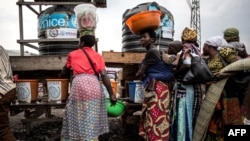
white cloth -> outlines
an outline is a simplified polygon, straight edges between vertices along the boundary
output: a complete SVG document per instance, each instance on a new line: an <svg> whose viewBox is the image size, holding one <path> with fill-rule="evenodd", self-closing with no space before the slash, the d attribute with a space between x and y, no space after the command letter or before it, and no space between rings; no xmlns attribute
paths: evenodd
<svg viewBox="0 0 250 141"><path fill-rule="evenodd" d="M216 36L212 37L206 40L205 43L206 44L210 46L217 47L215 48L222 47L229 47L232 45L229 45L225 39L221 36Z"/></svg>
<svg viewBox="0 0 250 141"><path fill-rule="evenodd" d="M245 50L245 46L244 43L238 42L230 42L229 44L232 46L236 49L240 51L244 51Z"/></svg>

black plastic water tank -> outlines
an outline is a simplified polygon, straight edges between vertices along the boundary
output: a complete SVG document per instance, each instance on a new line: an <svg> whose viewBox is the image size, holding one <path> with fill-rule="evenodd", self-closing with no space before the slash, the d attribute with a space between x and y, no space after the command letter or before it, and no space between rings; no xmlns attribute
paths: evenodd
<svg viewBox="0 0 250 141"><path fill-rule="evenodd" d="M157 46L159 45L160 50L166 50L170 41L173 41L174 31L174 20L173 16L170 11L169 11L164 7L155 2L151 2L147 3L143 3L138 5L131 9L127 9L123 14L122 25L122 52L144 52L147 50L143 47L142 47L139 41L141 36L133 34L129 29L125 23L127 19L133 15L138 13L142 11L155 10L153 9L158 10L162 12L161 22L161 26L156 30L157 38L155 45Z"/></svg>
<svg viewBox="0 0 250 141"><path fill-rule="evenodd" d="M70 6L56 5L46 9L42 12L40 14L38 17L38 38L43 39L58 39L73 38L77 38L79 35L77 28L76 18L75 14L73 10L74 7ZM78 48L78 41L68 41L66 42L60 41L58 42L52 41L50 42L39 42L39 54L42 55L64 55L69 53L69 52Z"/></svg>

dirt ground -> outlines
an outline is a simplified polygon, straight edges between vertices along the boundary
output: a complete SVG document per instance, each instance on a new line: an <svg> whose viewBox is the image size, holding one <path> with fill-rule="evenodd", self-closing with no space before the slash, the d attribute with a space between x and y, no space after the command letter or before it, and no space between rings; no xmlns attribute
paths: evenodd
<svg viewBox="0 0 250 141"><path fill-rule="evenodd" d="M59 141L60 139L60 134L62 122L61 121L51 122L36 122L31 124L31 128L30 135L26 135L26 127L22 124L21 119L24 119L24 114L23 112L14 116L10 116L10 120L11 126L13 133L17 140L18 141ZM109 118L110 130L110 132L99 137L99 141L144 141L138 135L138 126L134 124L127 125L121 123L121 117L117 118ZM53 109L52 111L52 115L56 118L62 118L63 113L63 109ZM44 115L42 115L38 118L43 118Z"/></svg>

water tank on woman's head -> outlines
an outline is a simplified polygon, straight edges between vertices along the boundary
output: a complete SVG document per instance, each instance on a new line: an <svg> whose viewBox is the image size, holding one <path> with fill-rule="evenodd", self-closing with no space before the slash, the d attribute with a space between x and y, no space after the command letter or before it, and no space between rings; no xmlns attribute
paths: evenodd
<svg viewBox="0 0 250 141"><path fill-rule="evenodd" d="M143 3L138 5L131 9L127 9L123 14L122 25L122 52L145 52L146 50L145 48L141 46L140 41L140 36L132 33L126 24L126 20L130 17L142 11L157 10L161 11L162 13L161 19L161 23L160 27L156 30L157 38L156 42L155 43L156 47L158 44L160 48L160 50L166 50L170 41L173 41L174 29L174 20L173 16L170 11L169 11L164 7L155 2L150 2L148 3Z"/></svg>
<svg viewBox="0 0 250 141"><path fill-rule="evenodd" d="M55 5L57 6L50 7L43 11L38 17L38 38L43 39L71 39L69 38L75 39L79 36L79 32L78 34L77 29L76 17L72 6L71 6ZM39 42L39 54L42 55L58 55L67 54L71 51L77 49L78 47L79 42L77 41L52 41L50 42Z"/></svg>

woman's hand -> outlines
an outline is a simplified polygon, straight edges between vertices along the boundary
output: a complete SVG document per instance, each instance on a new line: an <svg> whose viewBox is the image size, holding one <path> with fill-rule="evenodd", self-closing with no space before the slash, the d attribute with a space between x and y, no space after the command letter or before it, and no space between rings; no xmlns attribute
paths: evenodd
<svg viewBox="0 0 250 141"><path fill-rule="evenodd" d="M140 75L140 72L137 72L135 77L137 78L140 77L141 73Z"/></svg>
<svg viewBox="0 0 250 141"><path fill-rule="evenodd" d="M140 68L137 72L136 74L136 78L143 77L143 75L145 75L146 70L148 67L148 65L142 64Z"/></svg>
<svg viewBox="0 0 250 141"><path fill-rule="evenodd" d="M232 75L231 73L222 73L218 72L220 73L216 73L213 78L214 81L219 81L223 79Z"/></svg>
<svg viewBox="0 0 250 141"><path fill-rule="evenodd" d="M116 104L117 100L115 95L113 94L111 94L110 97L111 106L114 106Z"/></svg>
<svg viewBox="0 0 250 141"><path fill-rule="evenodd" d="M183 52L182 59L184 59L191 58L191 48L190 50L191 46L190 44L185 44L183 45L182 54Z"/></svg>

